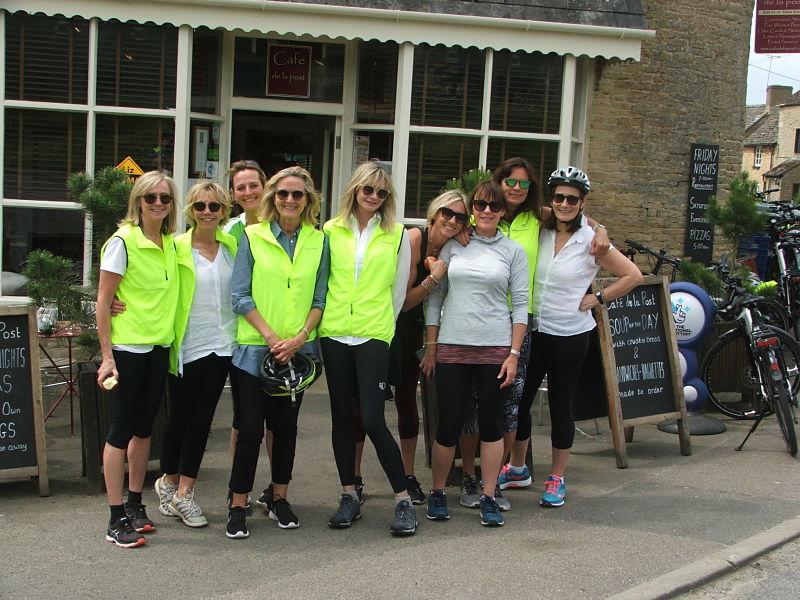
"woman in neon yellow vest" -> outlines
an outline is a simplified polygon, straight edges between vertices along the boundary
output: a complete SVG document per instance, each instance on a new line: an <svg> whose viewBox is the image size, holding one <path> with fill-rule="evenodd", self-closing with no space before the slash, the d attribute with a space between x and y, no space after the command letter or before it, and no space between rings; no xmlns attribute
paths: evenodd
<svg viewBox="0 0 800 600"><path fill-rule="evenodd" d="M163 436L161 460L162 476L155 483L155 490L159 498L159 510L163 515L178 517L189 527L202 527L209 524L195 498L194 488L215 411L230 370L232 352L236 336L236 318L230 306L230 284L236 250L236 240L218 227L230 215L231 203L225 190L214 182L204 181L194 185L187 194L183 213L191 229L175 238L180 283L178 306L175 324L175 339L170 350L169 401L169 417Z"/></svg>
<svg viewBox="0 0 800 600"><path fill-rule="evenodd" d="M147 516L141 497L150 449L151 428L162 397L169 363L169 348L173 340L178 291L177 255L173 235L177 220L173 206L177 191L174 181L163 172L152 171L139 176L131 191L127 212L118 229L102 248L96 314L102 361L97 374L98 385L111 390L111 421L103 454L104 474L111 516L105 539L121 547L133 547L146 543L141 533L155 530L153 523ZM115 293L125 305L125 311L111 318L111 306ZM123 489L126 454L129 466L128 499L123 505Z"/></svg>
<svg viewBox="0 0 800 600"><path fill-rule="evenodd" d="M316 329L325 306L329 265L328 243L323 233L316 228L321 202L310 175L306 170L296 166L281 170L267 182L258 214L259 223L247 226L240 240L232 281L232 306L238 316L237 347L234 352L232 377L239 395L239 429L229 485L232 492L226 535L230 538L249 537L245 516L248 494L252 489L266 420L273 428L272 479L265 502L270 517L283 529L299 527L299 521L286 499L293 469L297 432L297 421L303 396L269 396L263 389L258 377L259 367L270 352L278 363L285 364L299 351L316 355Z"/></svg>
<svg viewBox="0 0 800 600"><path fill-rule="evenodd" d="M376 160L361 164L355 171L342 196L339 215L325 224L324 231L331 246L331 266L325 312L320 325L321 346L327 370L332 419L332 444L342 489L339 508L328 520L331 528L346 528L361 517L359 501L355 486L354 397L359 396L363 429L372 442L395 495L395 517L390 529L393 536L413 535L417 526L416 514L406 487L406 479L400 450L385 422L384 408L388 366L388 349L395 332L395 321L404 302L410 269L410 253L407 237L401 224L395 222L395 194L389 171Z"/></svg>

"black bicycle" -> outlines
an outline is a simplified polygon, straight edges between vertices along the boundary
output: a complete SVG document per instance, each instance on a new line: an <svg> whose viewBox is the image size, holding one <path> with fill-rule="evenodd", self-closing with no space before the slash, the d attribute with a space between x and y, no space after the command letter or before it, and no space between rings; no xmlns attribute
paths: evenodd
<svg viewBox="0 0 800 600"><path fill-rule="evenodd" d="M671 267L670 278L670 282L674 281L678 272L680 263L680 259L669 256L664 248L657 251L635 241L626 238L624 241L628 248L622 252L632 261L637 254L644 255L647 259L650 269L650 275L658 275L664 265Z"/></svg>

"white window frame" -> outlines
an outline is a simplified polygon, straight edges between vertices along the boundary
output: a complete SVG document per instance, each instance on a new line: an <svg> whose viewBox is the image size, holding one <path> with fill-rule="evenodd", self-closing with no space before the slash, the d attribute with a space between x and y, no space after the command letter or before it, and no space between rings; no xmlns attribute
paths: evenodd
<svg viewBox="0 0 800 600"><path fill-rule="evenodd" d="M754 157L753 168L761 168L762 164L762 146L754 146Z"/></svg>

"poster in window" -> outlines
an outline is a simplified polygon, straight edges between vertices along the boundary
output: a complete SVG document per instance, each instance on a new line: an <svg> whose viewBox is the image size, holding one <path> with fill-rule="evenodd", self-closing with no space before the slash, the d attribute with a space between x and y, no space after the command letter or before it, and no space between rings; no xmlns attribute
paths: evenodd
<svg viewBox="0 0 800 600"><path fill-rule="evenodd" d="M269 44L267 51L267 84L266 95L271 96L276 96L302 98L308 98L310 94L310 83L312 46L301 45Z"/></svg>

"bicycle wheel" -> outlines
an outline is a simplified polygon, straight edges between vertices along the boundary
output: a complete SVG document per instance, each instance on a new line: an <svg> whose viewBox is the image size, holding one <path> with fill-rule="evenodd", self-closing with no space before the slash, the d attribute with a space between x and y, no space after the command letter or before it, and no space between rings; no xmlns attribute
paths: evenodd
<svg viewBox="0 0 800 600"><path fill-rule="evenodd" d="M700 370L701 378L708 390L710 403L723 414L738 419L755 419L760 403L760 393L755 361L745 334L741 329L734 329L724 334L709 350L703 359ZM782 330L769 327L778 339L788 378L791 383L792 392L796 394L800 388L800 347L790 334Z"/></svg>
<svg viewBox="0 0 800 600"><path fill-rule="evenodd" d="M794 418L794 412L790 396L789 382L783 379L775 381L770 378L771 390L771 397L770 402L772 406L788 451L790 455L795 456L798 450Z"/></svg>

